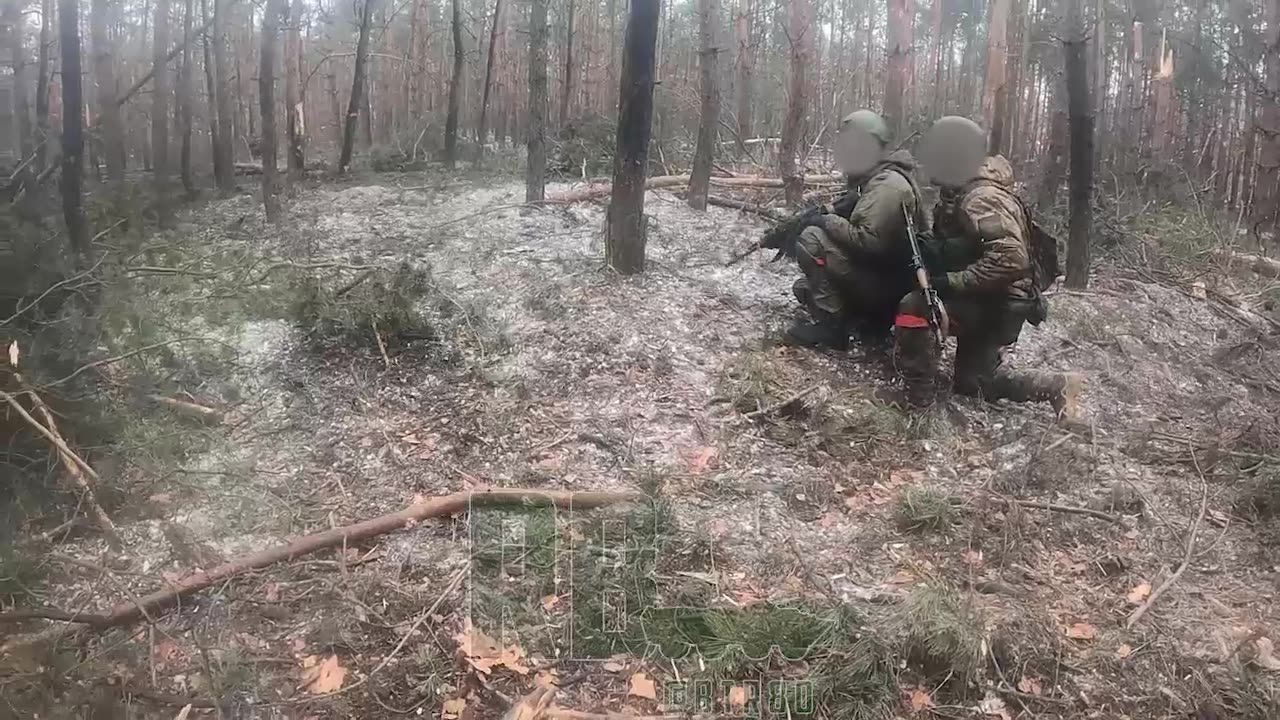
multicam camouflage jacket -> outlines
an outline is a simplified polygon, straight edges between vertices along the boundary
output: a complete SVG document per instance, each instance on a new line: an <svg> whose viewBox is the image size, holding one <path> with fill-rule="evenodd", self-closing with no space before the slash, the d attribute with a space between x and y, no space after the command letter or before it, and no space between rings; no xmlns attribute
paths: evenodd
<svg viewBox="0 0 1280 720"><path fill-rule="evenodd" d="M1030 230L1027 217L1013 190L1013 176L1010 164L1002 155L987 157L974 181L958 189L944 190L934 211L934 249L941 266L933 271L945 270L954 293L961 294L1003 296L1012 301L1033 301L1039 296L1034 286L1029 248Z"/></svg>

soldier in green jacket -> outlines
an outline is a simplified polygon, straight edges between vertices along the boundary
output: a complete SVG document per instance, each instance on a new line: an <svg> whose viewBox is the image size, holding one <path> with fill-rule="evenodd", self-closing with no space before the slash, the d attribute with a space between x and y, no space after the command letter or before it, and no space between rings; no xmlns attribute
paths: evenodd
<svg viewBox="0 0 1280 720"><path fill-rule="evenodd" d="M837 201L812 215L796 241L796 258L804 276L793 287L797 298L808 310L810 321L798 321L787 331L786 340L793 345L846 349L851 329L873 334L885 334L891 326L898 300L911 288L910 255L905 226L904 207L916 217L917 226L924 227L919 191L911 175L916 164L907 151L888 152L889 130L882 118L871 110L859 110L843 119L837 140L837 160L848 178L848 193Z"/></svg>
<svg viewBox="0 0 1280 720"><path fill-rule="evenodd" d="M933 238L927 253L931 280L949 315L951 333L957 337L953 386L956 392L990 400L1049 401L1060 414L1074 414L1074 401L1081 385L1078 374L1011 370L1002 364L1002 349L1015 343L1026 320L1038 324L1045 316L1045 302L1034 280L1030 252L1031 220L1014 190L1011 166L1003 156L984 157L985 132L969 119L952 116L938 120L924 140L925 168L941 192L934 213ZM934 401L940 349L928 321L929 311L922 292L914 291L902 299L895 322L896 363L906 382L908 402L925 407Z"/></svg>

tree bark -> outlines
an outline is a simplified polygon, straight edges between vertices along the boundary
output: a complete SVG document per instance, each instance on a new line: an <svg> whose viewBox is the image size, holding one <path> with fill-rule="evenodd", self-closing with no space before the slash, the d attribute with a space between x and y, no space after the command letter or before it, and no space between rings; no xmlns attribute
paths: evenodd
<svg viewBox="0 0 1280 720"><path fill-rule="evenodd" d="M1088 69L1088 45L1083 18L1083 0L1070 0L1072 8L1069 32L1065 41L1065 65L1069 109L1070 139L1069 234L1067 245L1066 287L1080 289L1087 287L1090 264L1090 239L1092 227L1092 200L1094 175L1094 118L1091 105L1093 100Z"/></svg>
<svg viewBox="0 0 1280 720"><path fill-rule="evenodd" d="M462 24L460 0L451 0L452 14L451 26L453 45L453 67L449 88L448 107L445 130L445 163L449 169L456 167L457 155L457 140L461 93L463 78L464 51L462 44Z"/></svg>
<svg viewBox="0 0 1280 720"><path fill-rule="evenodd" d="M364 95L366 67L370 37L371 21L375 0L364 0L361 16L353 76L352 89L343 126L342 142L338 169L340 174L347 172L352 159L353 149L362 100Z"/></svg>
<svg viewBox="0 0 1280 720"><path fill-rule="evenodd" d="M989 154L999 154L1003 139L1005 120L1001 107L1007 100L1007 29L1011 0L992 0L988 8L987 56L981 110L984 123L989 131Z"/></svg>
<svg viewBox="0 0 1280 720"><path fill-rule="evenodd" d="M545 197L546 153L545 141L548 100L547 58L547 0L530 0L530 33L528 81L528 126L526 130L527 145L526 184L526 203L541 202Z"/></svg>
<svg viewBox="0 0 1280 720"><path fill-rule="evenodd" d="M115 70L114 47L108 33L110 7L107 0L92 0L91 7L90 30L93 53L93 65L97 90L96 94L98 115L108 180L114 184L123 182L126 162L126 149L120 108L115 101L117 93Z"/></svg>
<svg viewBox="0 0 1280 720"><path fill-rule="evenodd" d="M1174 61L1172 50L1166 46L1165 38L1161 38L1159 66L1154 81L1154 111L1152 141L1153 154L1157 160L1168 161L1172 159L1173 146L1175 141L1173 125L1175 121L1173 113L1174 91L1173 85Z"/></svg>
<svg viewBox="0 0 1280 720"><path fill-rule="evenodd" d="M61 63L62 109L63 129L62 133L61 188L63 213L71 249L79 269L91 266L91 251L87 226L82 207L83 134L83 102L78 0L58 0L59 40Z"/></svg>
<svg viewBox="0 0 1280 720"><path fill-rule="evenodd" d="M753 137L754 131L754 99L753 92L754 58L752 38L753 14L752 0L738 0L738 14L735 20L735 31L737 43L735 68L736 84L736 106L738 133L743 140Z"/></svg>
<svg viewBox="0 0 1280 720"><path fill-rule="evenodd" d="M202 35L202 42L203 68L206 88L207 108L207 117L209 125L210 148L215 181L220 185L223 174L222 164L223 160L219 130L216 99L216 89L217 85L212 54L212 40L210 36L210 32L207 28ZM207 27L211 27L208 5L208 0L200 0L202 19Z"/></svg>
<svg viewBox="0 0 1280 720"><path fill-rule="evenodd" d="M182 48L182 62L178 84L179 130L181 135L180 158L180 174L185 193L190 198L194 197L196 192L191 159L193 126L192 89L193 78L191 45L193 21L193 0L185 0L183 16L183 37L187 39Z"/></svg>
<svg viewBox="0 0 1280 720"><path fill-rule="evenodd" d="M153 64L156 69L153 82L151 122L151 140L153 164L154 191L159 220L162 225L167 224L169 215L169 132L170 78L166 67L169 48L170 0L156 0L154 25Z"/></svg>
<svg viewBox="0 0 1280 720"><path fill-rule="evenodd" d="M655 56L661 0L631 0L624 44L621 74L618 125L613 180L614 191L608 211L606 235L606 264L621 274L633 274L643 271L645 262L646 222L644 214L645 182L652 125L655 70Z"/></svg>
<svg viewBox="0 0 1280 720"><path fill-rule="evenodd" d="M788 6L787 38L790 45L790 54L787 102L779 151L780 176L788 183L785 194L787 203L793 207L799 205L802 199L803 184L798 181L797 156L804 132L807 89L806 69L812 56L811 48L814 31L811 0L793 0Z"/></svg>
<svg viewBox="0 0 1280 720"><path fill-rule="evenodd" d="M475 156L475 163L479 164L483 158L488 131L487 124L489 105L495 65L496 50L500 36L499 30L501 26L503 5L501 0L495 0L494 7L494 12L488 47L482 97L477 133L477 146Z"/></svg>
<svg viewBox="0 0 1280 720"><path fill-rule="evenodd" d="M31 123L31 112L26 74L27 60L23 29L25 24L20 0L9 0L4 5L3 18L0 23L7 27L12 73L13 111L18 141L17 149L20 163L26 164L27 159L31 157L34 151L34 144ZM27 169L18 170L19 181L25 188L33 177L28 164Z"/></svg>
<svg viewBox="0 0 1280 720"><path fill-rule="evenodd" d="M887 53L885 96L883 105L885 120L893 134L900 135L906 124L906 101L913 58L912 47L913 21L912 4L910 0L888 0Z"/></svg>
<svg viewBox="0 0 1280 720"><path fill-rule="evenodd" d="M1066 146L1068 137L1068 121L1067 114L1060 110L1052 111L1048 140L1046 165L1042 176L1036 204L1039 211L1046 212L1053 208L1057 200L1057 195L1062 183L1065 167ZM1061 107L1059 90L1049 102L1054 106Z"/></svg>
<svg viewBox="0 0 1280 720"><path fill-rule="evenodd" d="M213 51L216 111L218 131L215 136L215 153L218 159L215 165L216 183L219 190L227 194L235 189L233 144L235 140L231 91L231 76L227 52L230 0L214 0L214 22Z"/></svg>
<svg viewBox="0 0 1280 720"><path fill-rule="evenodd" d="M698 138L692 167L688 198L688 205L695 210L705 210L715 150L718 143L718 133L720 101L718 83L718 54L717 31L720 11L719 0L699 0L699 27L701 42L700 64L701 110Z"/></svg>
<svg viewBox="0 0 1280 720"><path fill-rule="evenodd" d="M570 117L574 79L574 52L576 4L574 0L568 0L567 9L567 26L565 52L564 78L559 113L559 122L561 128L566 127Z"/></svg>
<svg viewBox="0 0 1280 720"><path fill-rule="evenodd" d="M1256 133L1260 151L1255 181L1256 185L1253 206L1255 210L1255 229L1275 228L1280 222L1280 146L1280 0L1267 0L1266 13L1265 58L1269 96L1263 100L1263 109L1256 128Z"/></svg>
<svg viewBox="0 0 1280 720"><path fill-rule="evenodd" d="M942 34L943 30L943 0L931 0L930 25L930 52L928 68L933 74L932 103L932 114L935 118L941 115L941 109L945 95L943 83L943 67L941 51L943 44Z"/></svg>
<svg viewBox="0 0 1280 720"><path fill-rule="evenodd" d="M49 109L50 56L52 43L51 39L54 10L54 0L41 0L41 22L40 26L35 99L36 133L35 171L38 177L46 171L50 142ZM28 189L27 197L34 203L40 192L39 183L35 183Z"/></svg>
<svg viewBox="0 0 1280 720"><path fill-rule="evenodd" d="M263 15L260 51L259 88L261 127L262 190L265 215L268 222L278 222L280 214L280 201L278 196L277 141L277 131L275 97L275 85L276 59L280 18L286 11L286 0L267 0Z"/></svg>
<svg viewBox="0 0 1280 720"><path fill-rule="evenodd" d="M303 100L301 92L301 64L302 44L301 40L302 0L289 1L288 19L285 34L285 74L287 157L287 166L290 179L296 181L301 179L305 165L304 145L305 129L304 119L305 115Z"/></svg>

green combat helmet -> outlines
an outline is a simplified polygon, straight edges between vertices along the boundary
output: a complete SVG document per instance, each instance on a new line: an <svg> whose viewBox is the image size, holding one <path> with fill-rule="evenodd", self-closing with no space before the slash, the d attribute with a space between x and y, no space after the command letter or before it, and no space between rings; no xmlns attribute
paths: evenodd
<svg viewBox="0 0 1280 720"><path fill-rule="evenodd" d="M890 142L891 134L888 126L880 115L870 110L862 109L849 114L841 121L840 132L850 129L860 130L875 138L884 146Z"/></svg>

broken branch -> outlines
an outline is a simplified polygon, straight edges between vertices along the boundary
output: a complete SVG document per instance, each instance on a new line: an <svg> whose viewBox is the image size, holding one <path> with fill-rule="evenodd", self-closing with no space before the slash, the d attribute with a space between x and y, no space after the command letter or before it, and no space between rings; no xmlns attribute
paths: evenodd
<svg viewBox="0 0 1280 720"><path fill-rule="evenodd" d="M642 495L634 492L575 492L522 489L487 489L460 492L414 503L399 511L361 522L301 537L290 543L245 555L208 570L197 570L159 590L135 601L122 602L104 614L83 614L73 620L98 630L133 623L150 613L155 613L174 606L183 598L252 570L256 570L323 550L352 544L390 532L412 526L425 519L456 514L477 506L530 505L551 505L568 510L593 508L638 500ZM0 623L9 621L9 614L0 614Z"/></svg>
<svg viewBox="0 0 1280 720"><path fill-rule="evenodd" d="M165 406L194 419L211 424L221 424L224 418L220 411L195 403L156 394L152 394L147 396L151 401Z"/></svg>
<svg viewBox="0 0 1280 720"><path fill-rule="evenodd" d="M1198 514L1189 529L1182 561L1175 571L1150 594L1146 601L1131 614L1126 622L1126 629L1130 629L1135 626L1157 601L1183 574L1189 565L1194 553L1199 530L1206 515L1208 494L1208 483L1194 450L1190 453L1201 483L1201 497Z"/></svg>
<svg viewBox="0 0 1280 720"><path fill-rule="evenodd" d="M821 387L820 383L808 387L801 391L783 400L760 409L743 414L745 418L752 419L768 415L785 408L801 400Z"/></svg>

